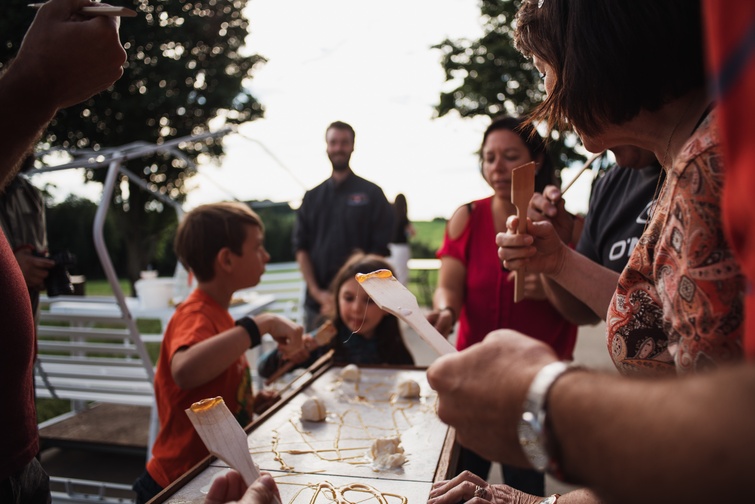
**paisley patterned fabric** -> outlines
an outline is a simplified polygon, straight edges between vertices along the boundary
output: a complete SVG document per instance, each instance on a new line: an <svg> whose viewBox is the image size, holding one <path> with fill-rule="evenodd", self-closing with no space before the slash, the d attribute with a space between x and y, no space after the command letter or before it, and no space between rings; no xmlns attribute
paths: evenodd
<svg viewBox="0 0 755 504"><path fill-rule="evenodd" d="M703 371L719 364L742 359L744 279L724 236L721 219L720 201L725 169L720 156L719 140L714 110L692 136L669 172L650 221L621 276L607 315L607 342L610 355L622 374L682 374Z"/></svg>

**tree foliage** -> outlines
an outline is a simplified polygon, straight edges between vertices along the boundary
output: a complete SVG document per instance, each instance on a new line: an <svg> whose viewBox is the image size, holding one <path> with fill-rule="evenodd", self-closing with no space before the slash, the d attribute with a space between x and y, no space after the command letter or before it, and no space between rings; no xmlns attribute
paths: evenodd
<svg viewBox="0 0 755 504"><path fill-rule="evenodd" d="M522 116L530 112L545 97L545 90L538 73L531 61L524 58L514 47L513 38L515 27L514 17L522 1L519 0L480 0L483 34L480 39L446 39L434 47L442 51L442 64L448 82L456 86L449 91L442 92L436 110L440 117L454 110L464 118L482 115L492 117L502 114ZM558 165L565 166L584 157L573 150L579 139L572 131L554 131L551 135L550 149Z"/></svg>
<svg viewBox="0 0 755 504"><path fill-rule="evenodd" d="M292 238L295 219L295 211L286 203L274 203L268 200L263 201L246 201L258 214L262 220L265 226L265 247L271 258L271 262L283 262L294 261L295 257L292 242Z"/></svg>
<svg viewBox="0 0 755 504"><path fill-rule="evenodd" d="M262 106L243 86L255 67L265 61L262 56L243 54L243 44L248 32L248 21L242 14L248 0L124 0L119 4L131 7L138 12L138 17L121 19L120 34L128 55L123 77L108 90L79 105L60 111L42 138L43 143L53 147L96 150L135 142L160 143L169 139L208 131L210 120L221 117L228 123L241 123L262 116ZM152 258L161 234L175 224L175 215L135 184L118 185L115 201L115 215L126 236L125 244L128 249L128 274L133 280ZM151 188L180 201L185 197L186 179L192 175L191 162L205 161L222 156L222 143L215 138L187 144L182 147L189 161L158 155L128 161L126 167L148 182ZM25 31L33 17L34 11L27 7L28 0L4 0L0 25L3 41L0 51L0 65L6 63L17 51ZM105 169L87 172L87 180L104 181Z"/></svg>
<svg viewBox="0 0 755 504"><path fill-rule="evenodd" d="M49 248L51 253L66 251L73 253L76 258L76 264L70 267L69 271L73 274L82 274L89 278L103 278L104 274L95 249L92 233L92 228L97 208L97 204L89 200L80 198L74 195L70 195L66 200L56 205L48 205L46 211L47 232ZM111 258L116 270L123 270L125 266L125 256L123 246L123 237L113 219L109 218L105 221L104 236Z"/></svg>

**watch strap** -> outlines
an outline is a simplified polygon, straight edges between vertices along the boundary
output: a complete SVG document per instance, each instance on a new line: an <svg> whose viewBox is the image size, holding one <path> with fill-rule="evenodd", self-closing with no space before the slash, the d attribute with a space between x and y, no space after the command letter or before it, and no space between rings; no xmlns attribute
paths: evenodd
<svg viewBox="0 0 755 504"><path fill-rule="evenodd" d="M523 406L522 423L526 424L530 430L536 430L535 440L532 435L524 435L520 429L520 441L523 451L531 465L538 471L544 471L554 465L551 452L546 448L556 440L550 438L546 444L546 437L553 438L546 435L546 402L549 390L558 378L574 367L564 362L557 361L544 366L535 376L530 386Z"/></svg>

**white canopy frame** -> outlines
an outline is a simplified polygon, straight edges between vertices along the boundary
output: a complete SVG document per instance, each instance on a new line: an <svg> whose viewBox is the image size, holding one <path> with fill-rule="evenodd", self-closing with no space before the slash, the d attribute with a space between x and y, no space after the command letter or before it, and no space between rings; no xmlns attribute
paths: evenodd
<svg viewBox="0 0 755 504"><path fill-rule="evenodd" d="M233 128L224 128L217 131L176 138L160 144L149 144L145 142L136 142L118 147L105 149L98 151L66 151L76 159L68 163L31 170L26 174L31 175L77 168L94 169L107 166L108 170L103 186L103 190L93 224L93 238L97 254L129 332L141 358L146 362L151 362L144 343L141 338L134 319L126 303L126 297L122 290L104 239L104 227L107 214L113 197L115 186L121 174L162 202L175 209L179 220L183 217L184 211L180 203L166 195L156 191L144 180L123 166L126 161L140 158L159 152L167 153L184 161L196 170L196 166L190 158L178 148L183 144L200 141L210 138L218 138L232 132ZM154 370L149 369L150 379L154 381ZM36 155L40 157L51 152L47 151Z"/></svg>

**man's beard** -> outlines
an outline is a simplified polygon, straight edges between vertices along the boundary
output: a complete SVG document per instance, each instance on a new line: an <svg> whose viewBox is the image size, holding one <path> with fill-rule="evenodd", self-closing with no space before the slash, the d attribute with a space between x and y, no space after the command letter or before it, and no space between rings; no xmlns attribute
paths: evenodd
<svg viewBox="0 0 755 504"><path fill-rule="evenodd" d="M332 156L330 159L334 171L339 172L348 171L349 167L350 156L339 156L335 161Z"/></svg>

